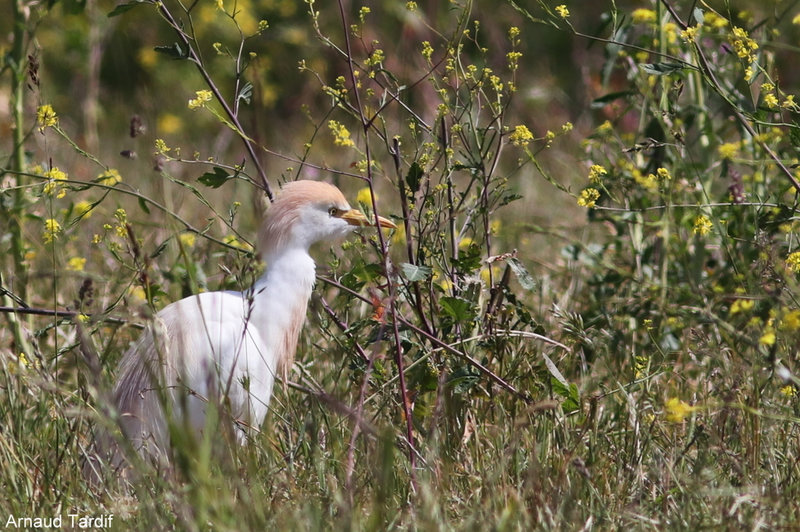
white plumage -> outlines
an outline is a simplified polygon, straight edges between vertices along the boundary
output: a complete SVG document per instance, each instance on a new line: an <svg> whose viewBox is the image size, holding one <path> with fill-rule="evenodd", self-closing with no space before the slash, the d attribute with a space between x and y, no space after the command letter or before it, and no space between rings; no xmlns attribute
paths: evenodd
<svg viewBox="0 0 800 532"><path fill-rule="evenodd" d="M234 421L236 437L243 441L249 427L259 427L266 414L276 375L286 376L292 363L315 277L315 264L308 251L312 243L344 237L356 226L372 224L361 212L351 208L339 190L332 185L311 181L298 181L286 184L267 213L259 233L259 250L268 269L250 290L202 293L170 304L160 311L142 336L121 358L114 397L124 435L144 458L166 463L169 449L168 416L200 436L206 427L206 413L210 402L228 411ZM101 457L116 468L126 462L117 446L99 442ZM391 221L378 216L377 223L384 227L395 227Z"/></svg>

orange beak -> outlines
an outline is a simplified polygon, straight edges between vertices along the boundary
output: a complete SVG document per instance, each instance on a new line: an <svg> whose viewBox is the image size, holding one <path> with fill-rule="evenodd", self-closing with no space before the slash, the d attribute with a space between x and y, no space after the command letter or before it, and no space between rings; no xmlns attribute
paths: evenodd
<svg viewBox="0 0 800 532"><path fill-rule="evenodd" d="M341 218L351 225L362 226L374 225L374 221L369 219L360 211L352 208L351 210L347 211L340 215ZM379 215L377 218L377 222L380 227L393 228L398 227L392 221Z"/></svg>

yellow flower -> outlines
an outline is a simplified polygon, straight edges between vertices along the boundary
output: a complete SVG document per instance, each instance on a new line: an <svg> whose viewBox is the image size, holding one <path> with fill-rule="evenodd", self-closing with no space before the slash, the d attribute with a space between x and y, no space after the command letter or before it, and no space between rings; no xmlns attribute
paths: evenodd
<svg viewBox="0 0 800 532"><path fill-rule="evenodd" d="M406 245L406 238L405 225L400 223L391 236L391 242L393 246L402 245Z"/></svg>
<svg viewBox="0 0 800 532"><path fill-rule="evenodd" d="M37 122L41 131L48 127L52 127L58 125L58 118L53 108L50 104L46 104L39 107L37 111Z"/></svg>
<svg viewBox="0 0 800 532"><path fill-rule="evenodd" d="M695 218L693 230L693 234L698 234L702 236L710 233L713 227L712 223L709 218L704 215L700 215Z"/></svg>
<svg viewBox="0 0 800 532"><path fill-rule="evenodd" d="M334 137L334 144L338 146L349 147L354 146L354 142L351 139L349 130L342 124L334 120L331 120L327 123Z"/></svg>
<svg viewBox="0 0 800 532"><path fill-rule="evenodd" d="M744 79L746 82L750 82L753 77L754 73L752 67L749 66L745 68Z"/></svg>
<svg viewBox="0 0 800 532"><path fill-rule="evenodd" d="M779 107L779 102L777 98L774 93L769 93L764 96L764 101L765 105L771 109L775 109Z"/></svg>
<svg viewBox="0 0 800 532"><path fill-rule="evenodd" d="M139 286L140 285L130 286L129 293L129 297L135 301L133 302L139 303L144 303L147 299L146 293L143 287Z"/></svg>
<svg viewBox="0 0 800 532"><path fill-rule="evenodd" d="M45 244L52 243L61 234L62 228L59 222L54 219L50 218L45 220L45 228L42 235L43 240Z"/></svg>
<svg viewBox="0 0 800 532"><path fill-rule="evenodd" d="M246 251L251 251L252 249L251 245L247 243L243 243L237 239L234 235L229 235L223 238L223 242L233 247Z"/></svg>
<svg viewBox="0 0 800 532"><path fill-rule="evenodd" d="M90 218L92 211L92 203L86 200L81 200L74 204L73 211L77 218Z"/></svg>
<svg viewBox="0 0 800 532"><path fill-rule="evenodd" d="M690 43L694 43L700 28L700 25L695 25L697 26L688 27L680 33L681 37L685 42Z"/></svg>
<svg viewBox="0 0 800 532"><path fill-rule="evenodd" d="M751 299L736 299L732 304L729 311L729 314L732 315L742 312L746 312L750 310L754 307L755 302Z"/></svg>
<svg viewBox="0 0 800 532"><path fill-rule="evenodd" d="M789 398L794 397L796 394L796 390L793 385L786 385L780 389L780 393Z"/></svg>
<svg viewBox="0 0 800 532"><path fill-rule="evenodd" d="M410 1L406 2L406 9L412 12L416 11L418 8L417 2L413 1Z"/></svg>
<svg viewBox="0 0 800 532"><path fill-rule="evenodd" d="M567 19L570 15L568 8L564 5L563 4L555 7L555 10L562 19Z"/></svg>
<svg viewBox="0 0 800 532"><path fill-rule="evenodd" d="M194 233L181 233L178 238L182 245L182 246L190 248L194 247L196 241L196 237Z"/></svg>
<svg viewBox="0 0 800 532"><path fill-rule="evenodd" d="M655 11L648 9L640 8L636 9L632 12L632 18L633 22L638 24L645 23L656 23L656 15Z"/></svg>
<svg viewBox="0 0 800 532"><path fill-rule="evenodd" d="M792 24L796 25L800 25L800 14L798 14L794 16L792 20Z"/></svg>
<svg viewBox="0 0 800 532"><path fill-rule="evenodd" d="M726 27L728 24L728 20L720 16L716 13L712 11L707 11L709 12L704 13L704 19L703 21L704 25L719 29Z"/></svg>
<svg viewBox="0 0 800 532"><path fill-rule="evenodd" d="M658 185L658 181L655 175L651 173L645 177L637 168L633 173L633 177L637 183L649 189L656 189Z"/></svg>
<svg viewBox="0 0 800 532"><path fill-rule="evenodd" d="M66 270L70 271L74 271L78 272L84 270L86 259L81 257L71 257L67 262Z"/></svg>
<svg viewBox="0 0 800 532"><path fill-rule="evenodd" d="M759 343L766 346L773 346L776 341L776 336L774 331L768 330L759 338Z"/></svg>
<svg viewBox="0 0 800 532"><path fill-rule="evenodd" d="M57 181L64 181L68 179L68 175L57 167L53 167L52 169L44 173L44 176L50 179L45 184L43 188L43 192L48 195L53 195L54 192L58 192L57 197L59 198L63 197L66 193L63 189L61 184Z"/></svg>
<svg viewBox="0 0 800 532"><path fill-rule="evenodd" d="M721 158L730 160L734 158L738 153L739 147L739 143L734 142L730 143L725 143L718 146L718 153Z"/></svg>
<svg viewBox="0 0 800 532"><path fill-rule="evenodd" d="M662 167L658 168L656 173L658 178L663 181L666 180L670 180L671 176L670 171L665 168Z"/></svg>
<svg viewBox="0 0 800 532"><path fill-rule="evenodd" d="M666 401L665 408L666 419L671 422L676 423L682 423L686 417L698 409L698 407L692 406L676 397L673 397Z"/></svg>
<svg viewBox="0 0 800 532"><path fill-rule="evenodd" d="M110 168L102 173L98 175L96 179L98 183L108 186L112 187L122 181L122 178L117 169Z"/></svg>
<svg viewBox="0 0 800 532"><path fill-rule="evenodd" d="M596 184L601 183L603 176L607 175L607 171L602 165L593 164L590 168L590 170L588 178L591 183Z"/></svg>
<svg viewBox="0 0 800 532"><path fill-rule="evenodd" d="M181 118L174 114L170 113L165 113L158 116L156 128L159 133L166 135L171 135L178 132L182 129L183 125Z"/></svg>
<svg viewBox="0 0 800 532"><path fill-rule="evenodd" d="M469 248L473 243L474 242L472 238L470 237L462 237L458 243L458 248L461 250L465 250Z"/></svg>
<svg viewBox="0 0 800 532"><path fill-rule="evenodd" d="M509 137L511 141L514 146L523 147L527 146L534 137L528 128L524 125L517 125L514 130Z"/></svg>
<svg viewBox="0 0 800 532"><path fill-rule="evenodd" d="M800 272L800 250L792 253L787 257L786 262L787 268L791 271L795 273Z"/></svg>
<svg viewBox="0 0 800 532"><path fill-rule="evenodd" d="M593 188L589 188L582 191L580 196L577 201L577 205L584 207L591 208L595 207L597 201L600 197L600 193L597 189Z"/></svg>
<svg viewBox="0 0 800 532"><path fill-rule="evenodd" d="M369 187L364 187L359 190L357 194L356 199L358 203L366 206L371 208L372 204L372 193Z"/></svg>
<svg viewBox="0 0 800 532"><path fill-rule="evenodd" d="M784 314L779 323L779 329L792 332L800 330L800 310L793 310Z"/></svg>
<svg viewBox="0 0 800 532"><path fill-rule="evenodd" d="M188 100L188 108L193 110L194 109L205 106L205 103L210 101L213 97L213 93L209 90L200 90L196 92L196 98Z"/></svg>
<svg viewBox="0 0 800 532"><path fill-rule="evenodd" d="M731 34L729 35L729 39L732 43L738 57L750 63L754 62L756 59L754 52L760 47L754 40L750 38L746 30L739 27L733 27Z"/></svg>
<svg viewBox="0 0 800 532"><path fill-rule="evenodd" d="M164 140L160 138L156 138L155 143L156 153L159 154L164 155L168 153L171 149L166 144Z"/></svg>

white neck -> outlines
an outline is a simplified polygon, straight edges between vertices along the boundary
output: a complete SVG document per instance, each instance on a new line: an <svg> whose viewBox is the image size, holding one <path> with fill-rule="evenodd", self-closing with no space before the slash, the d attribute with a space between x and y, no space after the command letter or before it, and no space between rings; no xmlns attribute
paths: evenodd
<svg viewBox="0 0 800 532"><path fill-rule="evenodd" d="M277 373L285 377L293 361L298 337L306 316L307 305L315 280L315 263L306 249L296 247L265 257L267 270L256 282L253 288L251 322L266 338L271 338L270 343L276 347L275 357Z"/></svg>

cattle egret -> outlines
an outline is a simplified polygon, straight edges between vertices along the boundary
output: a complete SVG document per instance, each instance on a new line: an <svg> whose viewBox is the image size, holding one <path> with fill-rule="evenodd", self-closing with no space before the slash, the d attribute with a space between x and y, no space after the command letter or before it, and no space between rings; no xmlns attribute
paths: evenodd
<svg viewBox="0 0 800 532"><path fill-rule="evenodd" d="M220 405L232 417L237 438L242 443L251 427L259 427L266 415L276 375L285 378L292 363L315 277L315 263L309 253L310 246L317 242L343 237L356 227L375 223L350 206L338 188L329 184L311 181L296 181L286 184L266 214L258 235L259 252L266 265L266 271L249 290L201 293L170 304L159 312L138 341L123 355L118 370L118 379L113 394L124 435L142 457L158 463L166 463L170 441L168 419L172 419L198 436L204 434L208 404ZM98 441L99 454L114 467L124 466L125 461L119 447ZM395 224L382 217L376 217L377 226L393 228Z"/></svg>

